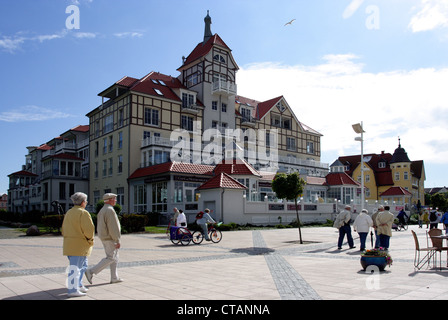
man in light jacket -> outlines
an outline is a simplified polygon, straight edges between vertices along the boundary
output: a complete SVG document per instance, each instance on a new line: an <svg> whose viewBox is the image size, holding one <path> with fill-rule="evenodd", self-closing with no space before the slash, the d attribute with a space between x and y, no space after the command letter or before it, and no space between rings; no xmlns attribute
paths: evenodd
<svg viewBox="0 0 448 320"><path fill-rule="evenodd" d="M342 245L345 235L347 235L347 240L350 248L355 248L353 238L351 234L350 219L351 221L351 207L348 205L346 205L344 210L341 211L336 218L333 226L339 229L338 248L339 250L342 249Z"/></svg>
<svg viewBox="0 0 448 320"><path fill-rule="evenodd" d="M120 242L121 232L121 227L118 218L114 209L117 195L112 193L108 193L103 196L104 204L97 217L97 229L98 237L101 239L106 255L98 264L93 267L87 269L85 273L87 279L92 285L92 278L94 274L97 274L110 265L111 279L110 283L116 283L124 281L118 276L117 270L118 260L118 251L121 246Z"/></svg>
<svg viewBox="0 0 448 320"><path fill-rule="evenodd" d="M63 237L63 255L67 256L70 264L68 272L68 293L69 297L77 297L86 295L87 289L82 283L82 278L87 268L88 263L87 258L91 253L94 242L94 238L95 228L89 212L85 210L87 203L87 195L81 192L77 192L71 196L74 207L67 211L64 218L61 230Z"/></svg>
<svg viewBox="0 0 448 320"><path fill-rule="evenodd" d="M381 247L387 250L389 247L390 242L390 238L392 235L392 225L394 221L394 216L393 214L389 212L390 208L389 206L385 206L384 211L380 211L377 216L376 218L377 232L380 242L380 247Z"/></svg>

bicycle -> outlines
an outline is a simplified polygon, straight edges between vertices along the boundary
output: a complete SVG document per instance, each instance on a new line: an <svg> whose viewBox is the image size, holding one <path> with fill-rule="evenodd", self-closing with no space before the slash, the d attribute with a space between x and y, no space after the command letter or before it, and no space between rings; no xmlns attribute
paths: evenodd
<svg viewBox="0 0 448 320"><path fill-rule="evenodd" d="M209 237L213 243L219 243L222 239L222 232L218 229L215 228L215 224L209 224L208 227L208 231ZM202 230L198 230L193 233L192 239L193 243L197 244L201 244L204 239L204 235ZM219 226L223 223L218 223L217 226Z"/></svg>

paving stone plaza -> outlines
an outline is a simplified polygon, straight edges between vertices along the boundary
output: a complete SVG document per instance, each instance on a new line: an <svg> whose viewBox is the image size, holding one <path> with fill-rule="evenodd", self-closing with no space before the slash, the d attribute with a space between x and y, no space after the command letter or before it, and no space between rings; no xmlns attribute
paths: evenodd
<svg viewBox="0 0 448 320"><path fill-rule="evenodd" d="M394 264L383 271L371 274L364 272L360 264L359 239L357 233L353 234L357 248L350 250L345 242L341 251L337 249L338 230L328 227L302 228L303 244L299 244L298 229L282 229L223 232L223 240L217 244L205 241L199 245L191 243L187 246L175 245L162 234L123 234L120 252L119 275L125 281L117 284L109 284L110 274L108 269L94 276L92 286L84 279L84 283L89 290L85 297L68 298L65 284L68 261L62 254L62 236L25 237L19 235L11 229L0 229L0 299L5 300L168 300L197 301L232 300L236 301L313 300L427 300L448 299L448 269L446 265L447 254L442 252L442 269L425 267L418 272L413 265L415 246L410 229L416 231L421 247L426 246L426 227L410 226L408 231L393 231L390 250ZM89 264L94 265L104 257L104 251L101 242L96 239L92 254L89 258ZM367 241L370 247L370 235Z"/></svg>

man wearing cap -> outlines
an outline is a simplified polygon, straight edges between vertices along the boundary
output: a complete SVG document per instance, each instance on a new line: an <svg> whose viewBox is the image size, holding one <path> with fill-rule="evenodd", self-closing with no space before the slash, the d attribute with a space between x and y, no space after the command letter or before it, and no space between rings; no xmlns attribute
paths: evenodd
<svg viewBox="0 0 448 320"><path fill-rule="evenodd" d="M101 260L97 265L86 270L85 275L90 284L92 284L92 278L94 274L97 274L110 265L111 277L111 284L124 281L118 277L117 269L118 261L118 249L120 249L121 226L115 211L114 207L116 203L116 199L117 195L112 193L106 193L103 197L104 205L98 214L97 219L97 233L103 244L104 250L105 248L106 257Z"/></svg>
<svg viewBox="0 0 448 320"><path fill-rule="evenodd" d="M348 205L346 205L344 210L341 211L336 218L334 223L334 227L338 228L339 230L338 249L342 249L342 245L345 235L347 235L347 240L350 248L355 248L353 238L351 234L350 219L351 221L351 207Z"/></svg>
<svg viewBox="0 0 448 320"><path fill-rule="evenodd" d="M379 213L376 218L377 229L377 233L379 237L380 243L380 247L381 247L387 250L389 247L390 242L390 238L392 235L392 225L394 221L394 216L390 211L389 212L390 208L389 206L385 206L383 211L379 212Z"/></svg>

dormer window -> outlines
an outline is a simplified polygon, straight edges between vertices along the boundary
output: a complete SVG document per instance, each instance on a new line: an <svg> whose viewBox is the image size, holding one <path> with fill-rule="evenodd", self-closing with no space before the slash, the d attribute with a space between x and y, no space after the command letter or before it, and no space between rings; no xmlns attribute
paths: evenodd
<svg viewBox="0 0 448 320"><path fill-rule="evenodd" d="M386 168L386 163L383 161L379 162L378 163L378 168Z"/></svg>
<svg viewBox="0 0 448 320"><path fill-rule="evenodd" d="M225 58L221 55L220 54L216 54L213 58L213 60L218 61L216 62L224 63L226 62Z"/></svg>

